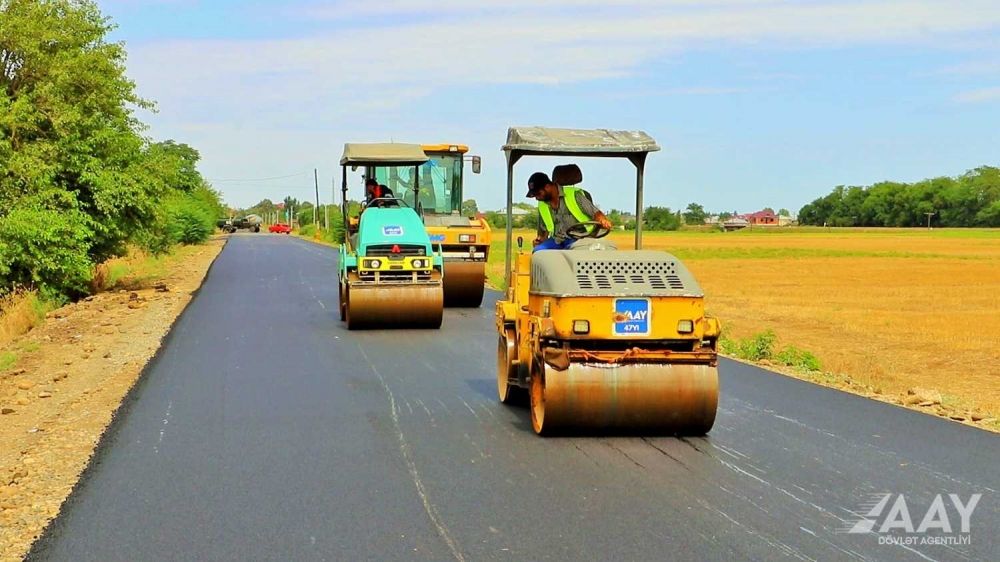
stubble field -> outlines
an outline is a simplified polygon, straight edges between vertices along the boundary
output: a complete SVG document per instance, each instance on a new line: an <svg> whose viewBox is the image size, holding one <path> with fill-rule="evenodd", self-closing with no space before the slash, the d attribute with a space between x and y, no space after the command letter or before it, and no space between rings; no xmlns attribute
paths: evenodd
<svg viewBox="0 0 1000 562"><path fill-rule="evenodd" d="M813 353L821 362L821 372L795 372L797 376L916 407L969 421L985 417L984 427L997 430L1000 413L1000 231L963 229L878 229L758 228L737 232L698 232L644 233L644 248L667 250L683 260L703 286L709 312L722 320L726 337L733 343L770 331L776 336L775 349L790 346ZM503 231L492 248L490 278L503 279ZM611 239L621 248L632 248L633 233L613 233ZM528 245L534 233L518 231Z"/></svg>

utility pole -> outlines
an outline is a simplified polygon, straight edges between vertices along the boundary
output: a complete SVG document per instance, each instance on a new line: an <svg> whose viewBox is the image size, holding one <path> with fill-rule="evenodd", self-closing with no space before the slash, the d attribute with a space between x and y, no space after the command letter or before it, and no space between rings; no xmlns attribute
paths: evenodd
<svg viewBox="0 0 1000 562"><path fill-rule="evenodd" d="M318 222L317 215L319 204L319 198L318 175L318 169L314 168L315 197L316 202L313 211L313 225L318 227Z"/></svg>
<svg viewBox="0 0 1000 562"><path fill-rule="evenodd" d="M937 213L935 212L926 212L923 214L927 215L927 228L931 230L931 217Z"/></svg>

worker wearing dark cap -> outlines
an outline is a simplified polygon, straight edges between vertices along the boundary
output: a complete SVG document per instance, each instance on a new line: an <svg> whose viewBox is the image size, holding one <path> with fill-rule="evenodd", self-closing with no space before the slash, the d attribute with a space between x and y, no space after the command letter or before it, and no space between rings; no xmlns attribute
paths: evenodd
<svg viewBox="0 0 1000 562"><path fill-rule="evenodd" d="M394 194L387 186L380 184L373 178L367 178L365 182L366 198L366 206L374 206L378 207L391 206L398 206L397 201L388 201L383 198L394 198Z"/></svg>
<svg viewBox="0 0 1000 562"><path fill-rule="evenodd" d="M590 221L596 221L604 228L611 229L612 225L605 215L593 204L583 190L575 187L564 187L554 183L544 172L536 172L528 179L528 192L526 196L535 198L539 203L539 215L537 236L534 242L534 251L550 249L567 249L573 241L567 234L567 230L577 224Z"/></svg>

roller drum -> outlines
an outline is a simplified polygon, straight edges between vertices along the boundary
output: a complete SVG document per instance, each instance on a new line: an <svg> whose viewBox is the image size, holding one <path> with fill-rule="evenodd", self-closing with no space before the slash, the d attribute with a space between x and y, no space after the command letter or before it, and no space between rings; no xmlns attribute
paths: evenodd
<svg viewBox="0 0 1000 562"><path fill-rule="evenodd" d="M426 285L381 285L349 286L347 292L346 316L348 329L387 328L440 328L443 315L443 293L441 284L428 284Z"/></svg>
<svg viewBox="0 0 1000 562"><path fill-rule="evenodd" d="M485 277L485 262L459 261L446 261L444 265L445 270L444 281L444 292L445 306L452 307L479 307L483 301Z"/></svg>
<svg viewBox="0 0 1000 562"><path fill-rule="evenodd" d="M533 367L530 392L532 421L535 431L540 434L583 432L702 435L707 433L714 424L718 400L718 373L716 367L705 365L661 364L639 364L613 365L573 363L565 371L557 371L537 361Z"/></svg>

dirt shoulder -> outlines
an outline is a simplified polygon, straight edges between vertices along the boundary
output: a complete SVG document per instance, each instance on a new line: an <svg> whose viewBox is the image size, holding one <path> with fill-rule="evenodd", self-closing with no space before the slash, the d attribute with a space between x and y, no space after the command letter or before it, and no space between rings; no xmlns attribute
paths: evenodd
<svg viewBox="0 0 1000 562"><path fill-rule="evenodd" d="M201 283L210 266L225 245L225 238L217 238L202 246L181 248L162 277L135 290L103 293L53 311L42 325L3 348L17 353L18 359L14 367L0 374L0 499L0 562L20 560L50 520L55 517L89 461L98 442L123 399Z"/></svg>

